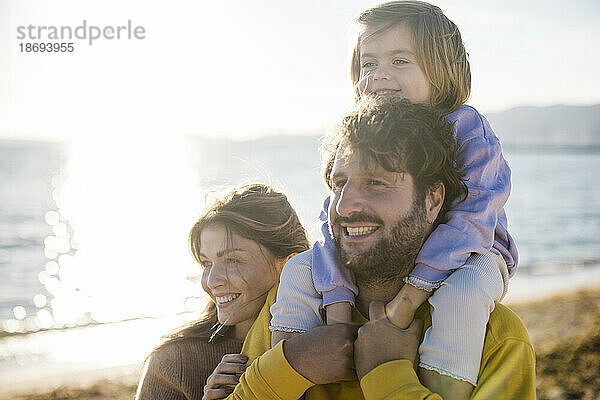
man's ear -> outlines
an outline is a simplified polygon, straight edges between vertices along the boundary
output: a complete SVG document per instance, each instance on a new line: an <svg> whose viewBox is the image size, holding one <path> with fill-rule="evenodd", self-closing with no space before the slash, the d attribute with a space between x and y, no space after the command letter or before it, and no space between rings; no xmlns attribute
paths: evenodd
<svg viewBox="0 0 600 400"><path fill-rule="evenodd" d="M429 224L433 224L437 217L444 202L445 196L445 188L444 183L440 181L427 190L425 201L426 211L427 217L427 221Z"/></svg>

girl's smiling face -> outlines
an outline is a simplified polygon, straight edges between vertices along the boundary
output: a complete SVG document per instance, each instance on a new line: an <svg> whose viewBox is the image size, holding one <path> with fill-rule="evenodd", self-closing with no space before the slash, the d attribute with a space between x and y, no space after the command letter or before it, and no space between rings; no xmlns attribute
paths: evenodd
<svg viewBox="0 0 600 400"><path fill-rule="evenodd" d="M381 33L374 34L365 38L360 45L360 78L358 84L360 95L373 94L377 96L396 96L405 98L414 103L428 103L430 98L430 85L418 64L410 31L403 23L392 27Z"/></svg>
<svg viewBox="0 0 600 400"><path fill-rule="evenodd" d="M235 326L235 336L243 339L255 320L264 304L269 290L278 282L279 264L274 256L256 242L245 238L233 231L229 231L221 224L212 224L202 230L201 235L200 260L203 270L201 282L204 290L208 293L216 305L219 322L224 325Z"/></svg>

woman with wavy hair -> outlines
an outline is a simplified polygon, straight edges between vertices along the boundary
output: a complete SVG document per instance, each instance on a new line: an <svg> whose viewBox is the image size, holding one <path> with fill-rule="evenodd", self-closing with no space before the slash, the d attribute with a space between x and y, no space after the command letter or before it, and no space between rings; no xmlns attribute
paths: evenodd
<svg viewBox="0 0 600 400"><path fill-rule="evenodd" d="M174 400L203 398L207 399L224 397L231 391L222 385L238 383L236 374L244 371L247 357L241 354L244 339L251 329L265 329L259 325L252 327L260 314L268 313L268 299L275 298L281 270L288 258L309 248L305 231L285 195L265 185L255 184L238 188L213 203L194 225L189 236L189 244L192 255L202 268L202 287L212 299L204 318L181 328L166 337L165 341L153 351L148 360L138 388L137 399L144 400L149 399Z"/></svg>

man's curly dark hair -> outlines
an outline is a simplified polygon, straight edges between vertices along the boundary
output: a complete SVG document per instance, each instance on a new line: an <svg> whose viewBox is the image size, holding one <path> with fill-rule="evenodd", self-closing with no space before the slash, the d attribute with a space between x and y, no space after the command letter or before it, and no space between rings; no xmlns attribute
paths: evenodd
<svg viewBox="0 0 600 400"><path fill-rule="evenodd" d="M468 193L463 177L464 173L457 165L456 157L458 145L453 134L453 126L438 112L429 106L411 103L407 100L394 98L377 99L372 97L359 100L355 110L344 118L339 126L324 138L321 148L323 177L327 185L331 190L331 174L336 154L340 147L347 144L350 152L357 154L364 160L375 162L387 171L409 173L413 179L417 195L422 197L442 182L445 188L445 200L434 225L445 222L445 215L453 202L464 200Z"/></svg>

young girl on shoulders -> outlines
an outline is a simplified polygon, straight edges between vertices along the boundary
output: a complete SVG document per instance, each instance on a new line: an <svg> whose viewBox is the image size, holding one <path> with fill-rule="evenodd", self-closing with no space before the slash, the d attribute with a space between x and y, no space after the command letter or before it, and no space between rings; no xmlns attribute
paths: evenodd
<svg viewBox="0 0 600 400"><path fill-rule="evenodd" d="M508 232L504 206L510 194L510 169L503 157L500 143L486 119L474 108L465 104L470 94L471 78L468 57L458 27L437 7L421 1L393 1L366 10L357 17L359 31L351 62L351 77L358 99L366 95L403 97L413 102L429 104L442 111L453 124L459 147L457 164L464 170L468 194L464 201L455 203L446 216L446 223L440 224L425 242L415 261L415 267L397 296L386 307L386 315L396 325L404 329L410 324L417 308L428 299L431 306L432 325L419 348L421 381L438 394L463 393L465 398L477 383L487 322L495 301L500 301L506 292L509 277L513 276L517 267L518 255L514 242ZM322 298L321 306L326 310L327 323L349 322L357 288L349 270L338 265L336 252L327 223L328 203L327 198L319 220L322 238L313 246L311 263L314 287L304 293L298 281L281 282L277 300L272 309L271 327L273 344L294 333L303 332L323 323L320 309L298 306L297 296L316 290ZM286 270L295 268L293 259L285 265Z"/></svg>

